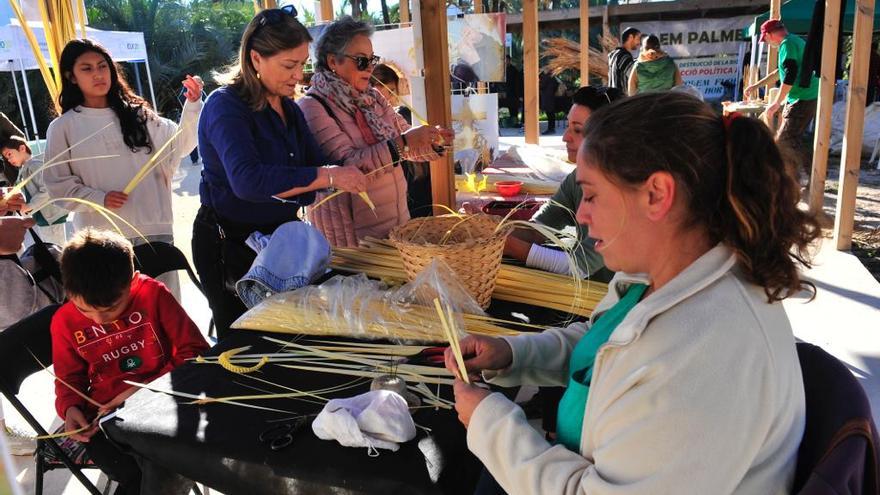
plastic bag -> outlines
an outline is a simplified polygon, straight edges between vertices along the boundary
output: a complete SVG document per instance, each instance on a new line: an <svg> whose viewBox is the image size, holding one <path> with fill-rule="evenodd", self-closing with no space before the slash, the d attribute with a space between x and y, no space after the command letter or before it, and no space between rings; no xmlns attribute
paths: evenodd
<svg viewBox="0 0 880 495"><path fill-rule="evenodd" d="M439 259L434 261L411 282L391 290L382 282L370 279L362 274L351 276L337 276L318 286L308 286L289 292L273 295L245 313L233 324L232 328L296 334L344 336L362 339L388 339L394 341L421 342L446 342L447 338L434 303L435 299L439 300L445 316L450 308L453 314L451 326L461 337L465 335L462 313L485 315L479 305L458 280L446 263Z"/></svg>

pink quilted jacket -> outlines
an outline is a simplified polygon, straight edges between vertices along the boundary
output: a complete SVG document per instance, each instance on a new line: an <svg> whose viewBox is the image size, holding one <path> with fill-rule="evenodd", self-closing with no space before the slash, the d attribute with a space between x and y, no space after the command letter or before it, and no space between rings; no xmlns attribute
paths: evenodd
<svg viewBox="0 0 880 495"><path fill-rule="evenodd" d="M309 215L314 224L326 237L332 246L347 247L357 246L358 240L368 236L380 238L386 238L391 229L410 220L406 202L407 186L401 166L385 167L369 178L367 191L376 208L375 213L358 197L350 194L342 194L328 201L315 210L310 210ZM309 93L297 102L304 114L308 125L316 140L329 160L343 162L344 166L357 166L365 174L393 161L387 142L383 141L372 145L367 144L358 127L354 117L324 98L341 124L329 115L323 105ZM376 104L378 114L389 120L402 132L409 128L409 124L383 99L379 98ZM316 202L324 197L319 195Z"/></svg>

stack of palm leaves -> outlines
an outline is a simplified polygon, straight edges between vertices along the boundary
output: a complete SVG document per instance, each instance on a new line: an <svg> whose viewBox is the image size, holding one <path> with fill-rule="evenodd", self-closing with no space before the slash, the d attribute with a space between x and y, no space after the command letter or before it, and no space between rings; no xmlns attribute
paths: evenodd
<svg viewBox="0 0 880 495"><path fill-rule="evenodd" d="M492 297L504 301L528 304L562 311L588 317L608 290L607 284L595 282L588 282L585 288L579 289L571 277L546 272L529 268L502 263ZM330 266L335 270L354 273L360 273L389 282L401 283L407 280L401 257L396 249L389 241L368 238L363 240L359 248L334 248Z"/></svg>
<svg viewBox="0 0 880 495"><path fill-rule="evenodd" d="M348 277L338 276L319 286L310 286L272 296L248 311L233 324L233 328L281 333L320 336L342 336L369 339L386 339L416 342L443 342L448 340L446 332L431 303L434 297L441 297L446 304L454 306L453 316L457 319L456 328L463 328L466 332L492 336L513 335L519 333L508 326L523 325L486 316L462 287L446 277L444 282L428 269L421 278L401 288L389 290L380 282L370 280L363 274ZM544 327L534 326L538 331Z"/></svg>

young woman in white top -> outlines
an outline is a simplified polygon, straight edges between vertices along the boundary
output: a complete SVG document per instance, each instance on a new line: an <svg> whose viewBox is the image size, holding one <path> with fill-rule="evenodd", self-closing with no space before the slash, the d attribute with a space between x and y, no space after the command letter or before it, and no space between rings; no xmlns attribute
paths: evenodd
<svg viewBox="0 0 880 495"><path fill-rule="evenodd" d="M808 248L821 232L814 216L798 208L799 187L767 128L755 119L719 116L709 106L686 94L670 92L639 95L596 110L586 124L576 172L583 195L576 220L586 226L608 268L617 272L606 295L587 323L504 339L471 335L460 342L467 369L496 384L566 385L559 408L556 443L551 444L528 423L521 409L502 395L457 380L455 384L456 411L467 428L467 443L504 491L513 494L784 494L792 491L798 449L806 421L803 382L792 331L780 300L813 286L799 277L799 265L808 265ZM498 493L488 483L479 488L477 493ZM447 352L447 367L456 371L455 359Z"/></svg>
<svg viewBox="0 0 880 495"><path fill-rule="evenodd" d="M188 75L183 82L187 99L181 118L182 131L175 136L179 125L158 115L147 102L133 92L106 48L88 38L69 41L61 55L62 89L58 99L62 114L50 124L47 134L46 160L75 160L47 169L43 175L51 197L76 197L93 202L112 210L131 224L149 241L173 242L171 193L173 176L182 157L187 156L197 144L197 123L202 104L201 100L202 82ZM73 221L76 231L87 226L114 229L103 216L89 207L79 203L69 202L64 205L76 213ZM128 195L122 191L148 160L173 137L174 141L165 149L152 172ZM117 221L123 235L136 245L144 242L137 232ZM176 277L161 277L177 296ZM113 158L87 159L104 155L117 155Z"/></svg>

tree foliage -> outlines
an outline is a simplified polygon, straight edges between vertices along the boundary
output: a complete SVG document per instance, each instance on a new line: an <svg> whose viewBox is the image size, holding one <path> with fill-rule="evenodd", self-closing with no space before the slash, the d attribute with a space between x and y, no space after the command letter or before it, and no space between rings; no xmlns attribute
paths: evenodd
<svg viewBox="0 0 880 495"><path fill-rule="evenodd" d="M253 3L248 1L227 1L195 0L187 3L173 0L86 0L91 25L99 29L143 32L156 93L157 107L162 114L174 116L179 112L180 104L176 96L180 90L180 82L187 74L200 75L204 78L209 90L212 86L211 72L230 64L235 57L244 27L254 15Z"/></svg>

